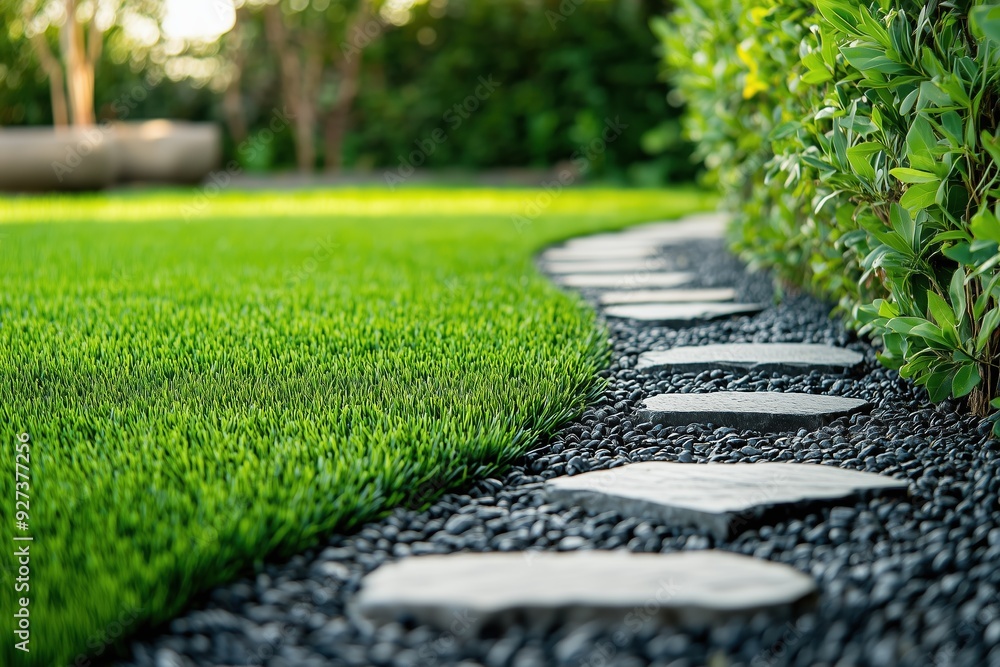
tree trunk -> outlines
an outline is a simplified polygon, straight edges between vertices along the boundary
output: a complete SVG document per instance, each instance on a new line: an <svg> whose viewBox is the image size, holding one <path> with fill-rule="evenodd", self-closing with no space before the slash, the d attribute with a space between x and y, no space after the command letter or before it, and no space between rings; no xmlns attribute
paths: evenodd
<svg viewBox="0 0 1000 667"><path fill-rule="evenodd" d="M326 115L324 132L325 152L325 165L328 172L335 173L339 172L343 165L343 146L350 124L353 104L357 95L358 85L359 67L351 63L343 72L341 77L337 100L334 106ZM352 60L356 63L360 63L361 57Z"/></svg>
<svg viewBox="0 0 1000 667"><path fill-rule="evenodd" d="M66 0L66 18L62 28L63 53L65 61L69 99L70 116L73 126L88 126L95 124L94 101L94 64L91 60L85 42L83 25L76 18L77 0Z"/></svg>
<svg viewBox="0 0 1000 667"><path fill-rule="evenodd" d="M343 145L350 126L351 112L358 92L363 50L355 57L346 58L341 54L339 70L340 76L338 93L336 102L325 118L324 136L325 168L330 173L338 173L343 168ZM363 0L353 19L347 26L346 34L348 38L371 17L367 0Z"/></svg>
<svg viewBox="0 0 1000 667"><path fill-rule="evenodd" d="M316 158L315 146L316 124L316 114L315 103L309 99L308 80L311 75L309 66L315 56L315 49L311 49L305 67L294 49L302 47L289 45L286 31L279 5L267 5L265 9L265 32L273 50L278 57L281 75L281 96L284 104L294 118L293 129L295 137L296 157L298 169L301 173L309 173L314 170Z"/></svg>
<svg viewBox="0 0 1000 667"><path fill-rule="evenodd" d="M240 146L248 137L247 124L243 108L243 103L240 85L240 77L236 77L225 90L223 98L223 111L230 134L235 146Z"/></svg>
<svg viewBox="0 0 1000 667"><path fill-rule="evenodd" d="M316 158L315 136L316 132L316 119L313 108L303 105L295 116L294 121L297 164L299 173L311 173L315 170Z"/></svg>
<svg viewBox="0 0 1000 667"><path fill-rule="evenodd" d="M242 83L243 73L249 53L249 46L245 31L246 10L245 6L236 11L236 22L232 32L233 37L236 41L232 57L234 73L223 94L223 111L230 134L235 146L239 146L250 136L242 96Z"/></svg>
<svg viewBox="0 0 1000 667"><path fill-rule="evenodd" d="M31 36L31 44L49 81L53 121L55 127L64 127L69 125L69 118L65 82L62 66L50 48L44 33L37 33ZM24 24L30 23L31 16L28 5L24 4Z"/></svg>
<svg viewBox="0 0 1000 667"><path fill-rule="evenodd" d="M66 93L65 82L61 65L52 53L45 38L44 34L40 33L33 36L31 40L35 51L49 80L53 122L56 127L65 127L69 125L69 116Z"/></svg>
<svg viewBox="0 0 1000 667"><path fill-rule="evenodd" d="M304 170L310 172L315 170L316 166L319 117L319 96L322 79L323 69L320 41L315 35L310 33L306 37L305 51L301 81L300 93L301 97L300 106L305 112L301 121L297 120L297 124L301 126L304 134L303 145L305 156L300 163L300 171L304 164L309 166ZM304 146L308 139L308 147Z"/></svg>
<svg viewBox="0 0 1000 667"><path fill-rule="evenodd" d="M50 93L53 116L53 125L56 127L65 127L69 126L69 115L66 96L65 84L61 68L57 67L49 73Z"/></svg>

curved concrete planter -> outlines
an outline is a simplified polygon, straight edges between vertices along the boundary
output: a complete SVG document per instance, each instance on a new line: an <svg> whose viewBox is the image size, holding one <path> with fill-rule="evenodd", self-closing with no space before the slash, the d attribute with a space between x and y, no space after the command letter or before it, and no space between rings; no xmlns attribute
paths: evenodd
<svg viewBox="0 0 1000 667"><path fill-rule="evenodd" d="M118 181L190 184L198 183L220 164L221 158L221 133L218 126L210 123L190 123L160 120L115 124L113 128L118 150Z"/></svg>
<svg viewBox="0 0 1000 667"><path fill-rule="evenodd" d="M107 123L87 128L0 128L0 190L17 191L88 190L105 188L120 182L144 182L182 184L196 184L217 167L221 159L221 132L216 125L209 123L189 123L156 120L131 123Z"/></svg>
<svg viewBox="0 0 1000 667"><path fill-rule="evenodd" d="M113 138L96 128L11 128L0 130L0 189L18 191L76 190L100 189L112 185L117 177L117 156Z"/></svg>

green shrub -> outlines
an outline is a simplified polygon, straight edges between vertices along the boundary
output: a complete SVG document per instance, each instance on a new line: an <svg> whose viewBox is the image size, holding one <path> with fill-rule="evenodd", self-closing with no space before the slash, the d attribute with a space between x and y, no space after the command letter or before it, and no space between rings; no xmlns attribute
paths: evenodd
<svg viewBox="0 0 1000 667"><path fill-rule="evenodd" d="M731 204L740 211L735 247L756 265L774 269L781 278L840 302L852 324L882 340L881 360L926 388L932 401L969 396L970 409L983 417L996 407L1000 374L1000 167L1000 6L977 2L798 0L791 2L682 0L671 20L659 23L677 87L688 103L687 130Z"/></svg>

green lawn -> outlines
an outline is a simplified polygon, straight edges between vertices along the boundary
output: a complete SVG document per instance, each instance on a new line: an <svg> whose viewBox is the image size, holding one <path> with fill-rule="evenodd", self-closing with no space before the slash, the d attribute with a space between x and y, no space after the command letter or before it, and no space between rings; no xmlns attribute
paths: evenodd
<svg viewBox="0 0 1000 667"><path fill-rule="evenodd" d="M346 530L412 498L415 490L485 474L524 451L537 437L580 411L599 386L595 374L607 361L606 339L588 309L537 274L532 257L542 246L570 236L710 208L711 197L694 191L579 190L559 194L547 207L539 190L406 190L396 193L357 191L227 194L200 199L186 192L0 200L0 424L3 563L0 665L67 665L124 629L126 633L174 615L192 595L267 557L296 552L331 530ZM30 655L13 649L14 559L14 449L19 432L31 434L30 531Z"/></svg>

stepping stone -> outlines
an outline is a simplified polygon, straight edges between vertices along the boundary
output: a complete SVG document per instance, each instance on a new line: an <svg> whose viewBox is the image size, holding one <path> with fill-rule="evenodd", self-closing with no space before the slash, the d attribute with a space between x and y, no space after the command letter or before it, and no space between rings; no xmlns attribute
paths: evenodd
<svg viewBox="0 0 1000 667"><path fill-rule="evenodd" d="M676 287L690 282L693 277L691 273L675 272L654 272L639 270L638 271L618 273L577 273L558 276L556 280L564 286L580 288L600 288L627 289L631 287Z"/></svg>
<svg viewBox="0 0 1000 667"><path fill-rule="evenodd" d="M563 247L549 249L542 254L541 259L548 262L575 261L641 260L649 258L655 258L659 256L659 249L653 244L640 245L636 244L627 247L609 248L593 247L571 248Z"/></svg>
<svg viewBox="0 0 1000 667"><path fill-rule="evenodd" d="M554 262L544 265L544 269L551 274L594 273L623 273L661 270L664 265L664 261L651 258L638 258L630 260L572 261Z"/></svg>
<svg viewBox="0 0 1000 667"><path fill-rule="evenodd" d="M656 238L670 240L682 239L691 241L725 237L726 229L731 218L724 214L705 214L686 217L674 222L666 222L650 223L626 229L621 235L628 238Z"/></svg>
<svg viewBox="0 0 1000 667"><path fill-rule="evenodd" d="M634 249L647 249L656 245L655 236L630 236L622 234L614 234L612 235L604 235L580 237L565 241L562 247L567 249L586 250L619 249L623 250Z"/></svg>
<svg viewBox="0 0 1000 667"><path fill-rule="evenodd" d="M557 249L590 253L657 251L661 247L680 245L718 237L714 232L676 225L671 229L654 232L628 233L582 237L569 240Z"/></svg>
<svg viewBox="0 0 1000 667"><path fill-rule="evenodd" d="M735 290L730 288L707 288L705 289L677 289L637 290L614 292L606 292L600 296L600 304L607 305L646 304L670 303L711 302L732 302L736 296Z"/></svg>
<svg viewBox="0 0 1000 667"><path fill-rule="evenodd" d="M668 327L682 327L706 321L740 315L754 315L764 310L764 304L742 303L734 304L698 302L688 303L637 304L610 306L604 310L605 316L622 319L631 319Z"/></svg>
<svg viewBox="0 0 1000 667"><path fill-rule="evenodd" d="M813 579L789 566L722 551L707 550L664 554L632 553L625 551L466 553L410 557L378 568L364 579L354 607L361 615L379 624L408 619L442 629L453 629L460 619L463 633L474 637L483 626L521 623L540 627L553 622L621 624L639 609L650 623L701 629L733 619L744 621L759 611L787 617L815 602L816 588Z"/></svg>
<svg viewBox="0 0 1000 667"><path fill-rule="evenodd" d="M584 508L593 513L611 511L657 523L696 525L722 540L752 522L758 523L769 514L802 508L813 509L816 504L850 504L876 496L899 496L907 494L908 482L885 476L822 465L802 463L737 463L699 464L664 462L645 462L548 480L543 488L550 501Z"/></svg>
<svg viewBox="0 0 1000 667"><path fill-rule="evenodd" d="M654 236L626 236L622 235L613 240L592 240L588 238L572 240L564 244L560 249L590 253L601 252L618 252L625 253L630 252L649 251L658 252L660 248L678 245L699 240L700 239L679 235L668 238L662 235Z"/></svg>
<svg viewBox="0 0 1000 667"><path fill-rule="evenodd" d="M711 424L739 429L771 432L792 431L801 428L815 430L841 417L868 410L871 406L863 400L836 396L762 391L758 392L723 392L654 395L643 401L637 415L640 422L650 422L673 426L686 426L694 423Z"/></svg>
<svg viewBox="0 0 1000 667"><path fill-rule="evenodd" d="M646 352L640 355L636 368L640 370L668 370L676 372L701 372L707 370L767 371L785 374L796 374L807 373L814 370L826 373L843 373L863 363L863 355L851 350L818 344L780 343L736 343L732 344L716 344L673 348L669 350Z"/></svg>
<svg viewBox="0 0 1000 667"><path fill-rule="evenodd" d="M674 222L653 223L632 228L619 233L598 234L571 239L562 246L548 249L541 255L544 261L593 261L650 257L658 255L661 247L706 239L723 238L727 217L712 214L703 216L694 216Z"/></svg>

